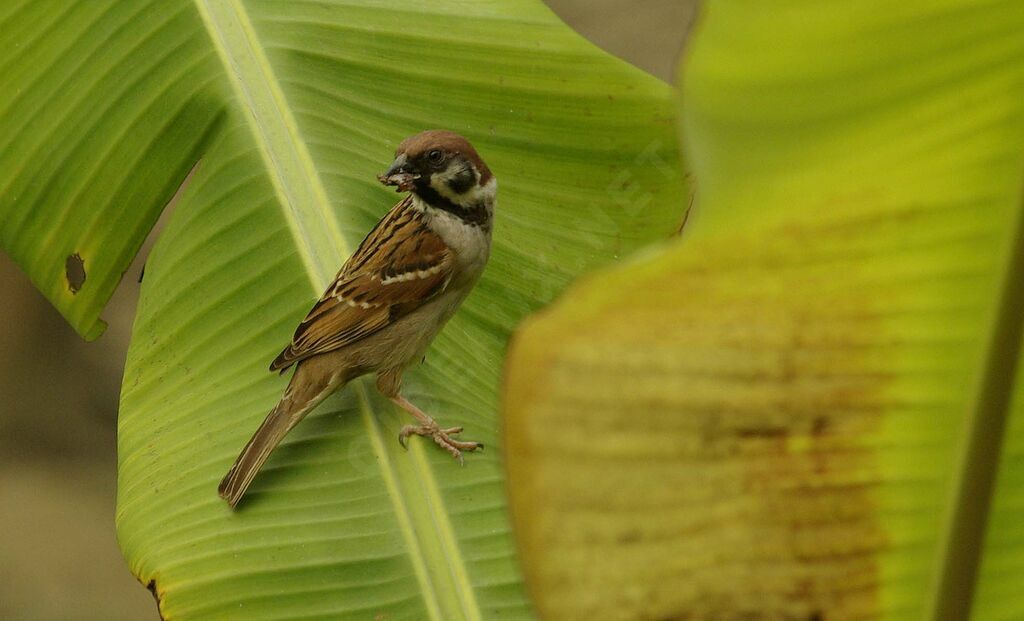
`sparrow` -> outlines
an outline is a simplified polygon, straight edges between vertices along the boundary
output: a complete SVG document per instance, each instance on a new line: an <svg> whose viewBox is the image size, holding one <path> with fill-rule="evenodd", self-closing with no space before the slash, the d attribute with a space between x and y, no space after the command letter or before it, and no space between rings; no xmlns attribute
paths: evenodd
<svg viewBox="0 0 1024 621"><path fill-rule="evenodd" d="M444 428L400 394L404 370L422 358L434 338L459 307L481 275L489 257L497 181L468 139L446 130L430 130L409 137L398 145L393 163L377 180L408 194L391 209L367 235L299 325L289 345L272 362L269 370L283 373L292 366L296 368L283 395L254 434L220 484L217 492L234 509L270 454L292 428L329 395L359 376L376 373L376 387L382 394L416 420L400 429L399 440L404 447L410 435L427 436L462 463L462 452L483 449L482 443L454 439L462 427Z"/></svg>

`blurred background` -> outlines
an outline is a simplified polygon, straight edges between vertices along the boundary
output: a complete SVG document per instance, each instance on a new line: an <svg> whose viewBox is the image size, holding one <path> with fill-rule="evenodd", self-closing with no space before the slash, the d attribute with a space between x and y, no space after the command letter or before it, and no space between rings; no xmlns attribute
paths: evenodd
<svg viewBox="0 0 1024 621"><path fill-rule="evenodd" d="M119 388L137 299L142 261L154 239L152 234L102 316L109 323L106 333L94 343L83 342L1 250L0 255L0 619L11 621L73 619L84 620L158 620L153 600L128 571L117 547L113 524L116 483L116 422ZM689 25L694 17L695 0L547 0L547 4L576 30L606 50L667 81L674 82L676 66Z"/></svg>

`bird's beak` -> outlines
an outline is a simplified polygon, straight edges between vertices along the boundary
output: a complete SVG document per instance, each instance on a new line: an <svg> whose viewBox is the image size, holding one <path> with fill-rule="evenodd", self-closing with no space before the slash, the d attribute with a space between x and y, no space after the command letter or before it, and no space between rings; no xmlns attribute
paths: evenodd
<svg viewBox="0 0 1024 621"><path fill-rule="evenodd" d="M378 175L378 179L383 185L397 186L396 191L399 192L411 191L415 180L421 177L411 166L408 162L406 154L400 154L394 161L385 173Z"/></svg>

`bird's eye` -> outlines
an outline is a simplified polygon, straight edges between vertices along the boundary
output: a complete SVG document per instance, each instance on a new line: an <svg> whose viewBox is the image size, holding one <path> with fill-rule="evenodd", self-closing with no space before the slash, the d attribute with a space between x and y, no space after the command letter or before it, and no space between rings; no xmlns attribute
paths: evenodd
<svg viewBox="0 0 1024 621"><path fill-rule="evenodd" d="M443 161L444 157L442 151L436 149L428 152L427 157L430 163L435 164L439 164Z"/></svg>

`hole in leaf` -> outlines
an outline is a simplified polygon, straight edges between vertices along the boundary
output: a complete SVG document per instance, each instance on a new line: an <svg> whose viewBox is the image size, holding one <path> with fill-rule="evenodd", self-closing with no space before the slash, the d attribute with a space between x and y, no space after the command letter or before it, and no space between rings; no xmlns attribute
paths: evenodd
<svg viewBox="0 0 1024 621"><path fill-rule="evenodd" d="M65 273L68 284L68 287L72 294L77 294L83 285L87 277L82 257L76 252L67 257L65 265Z"/></svg>

